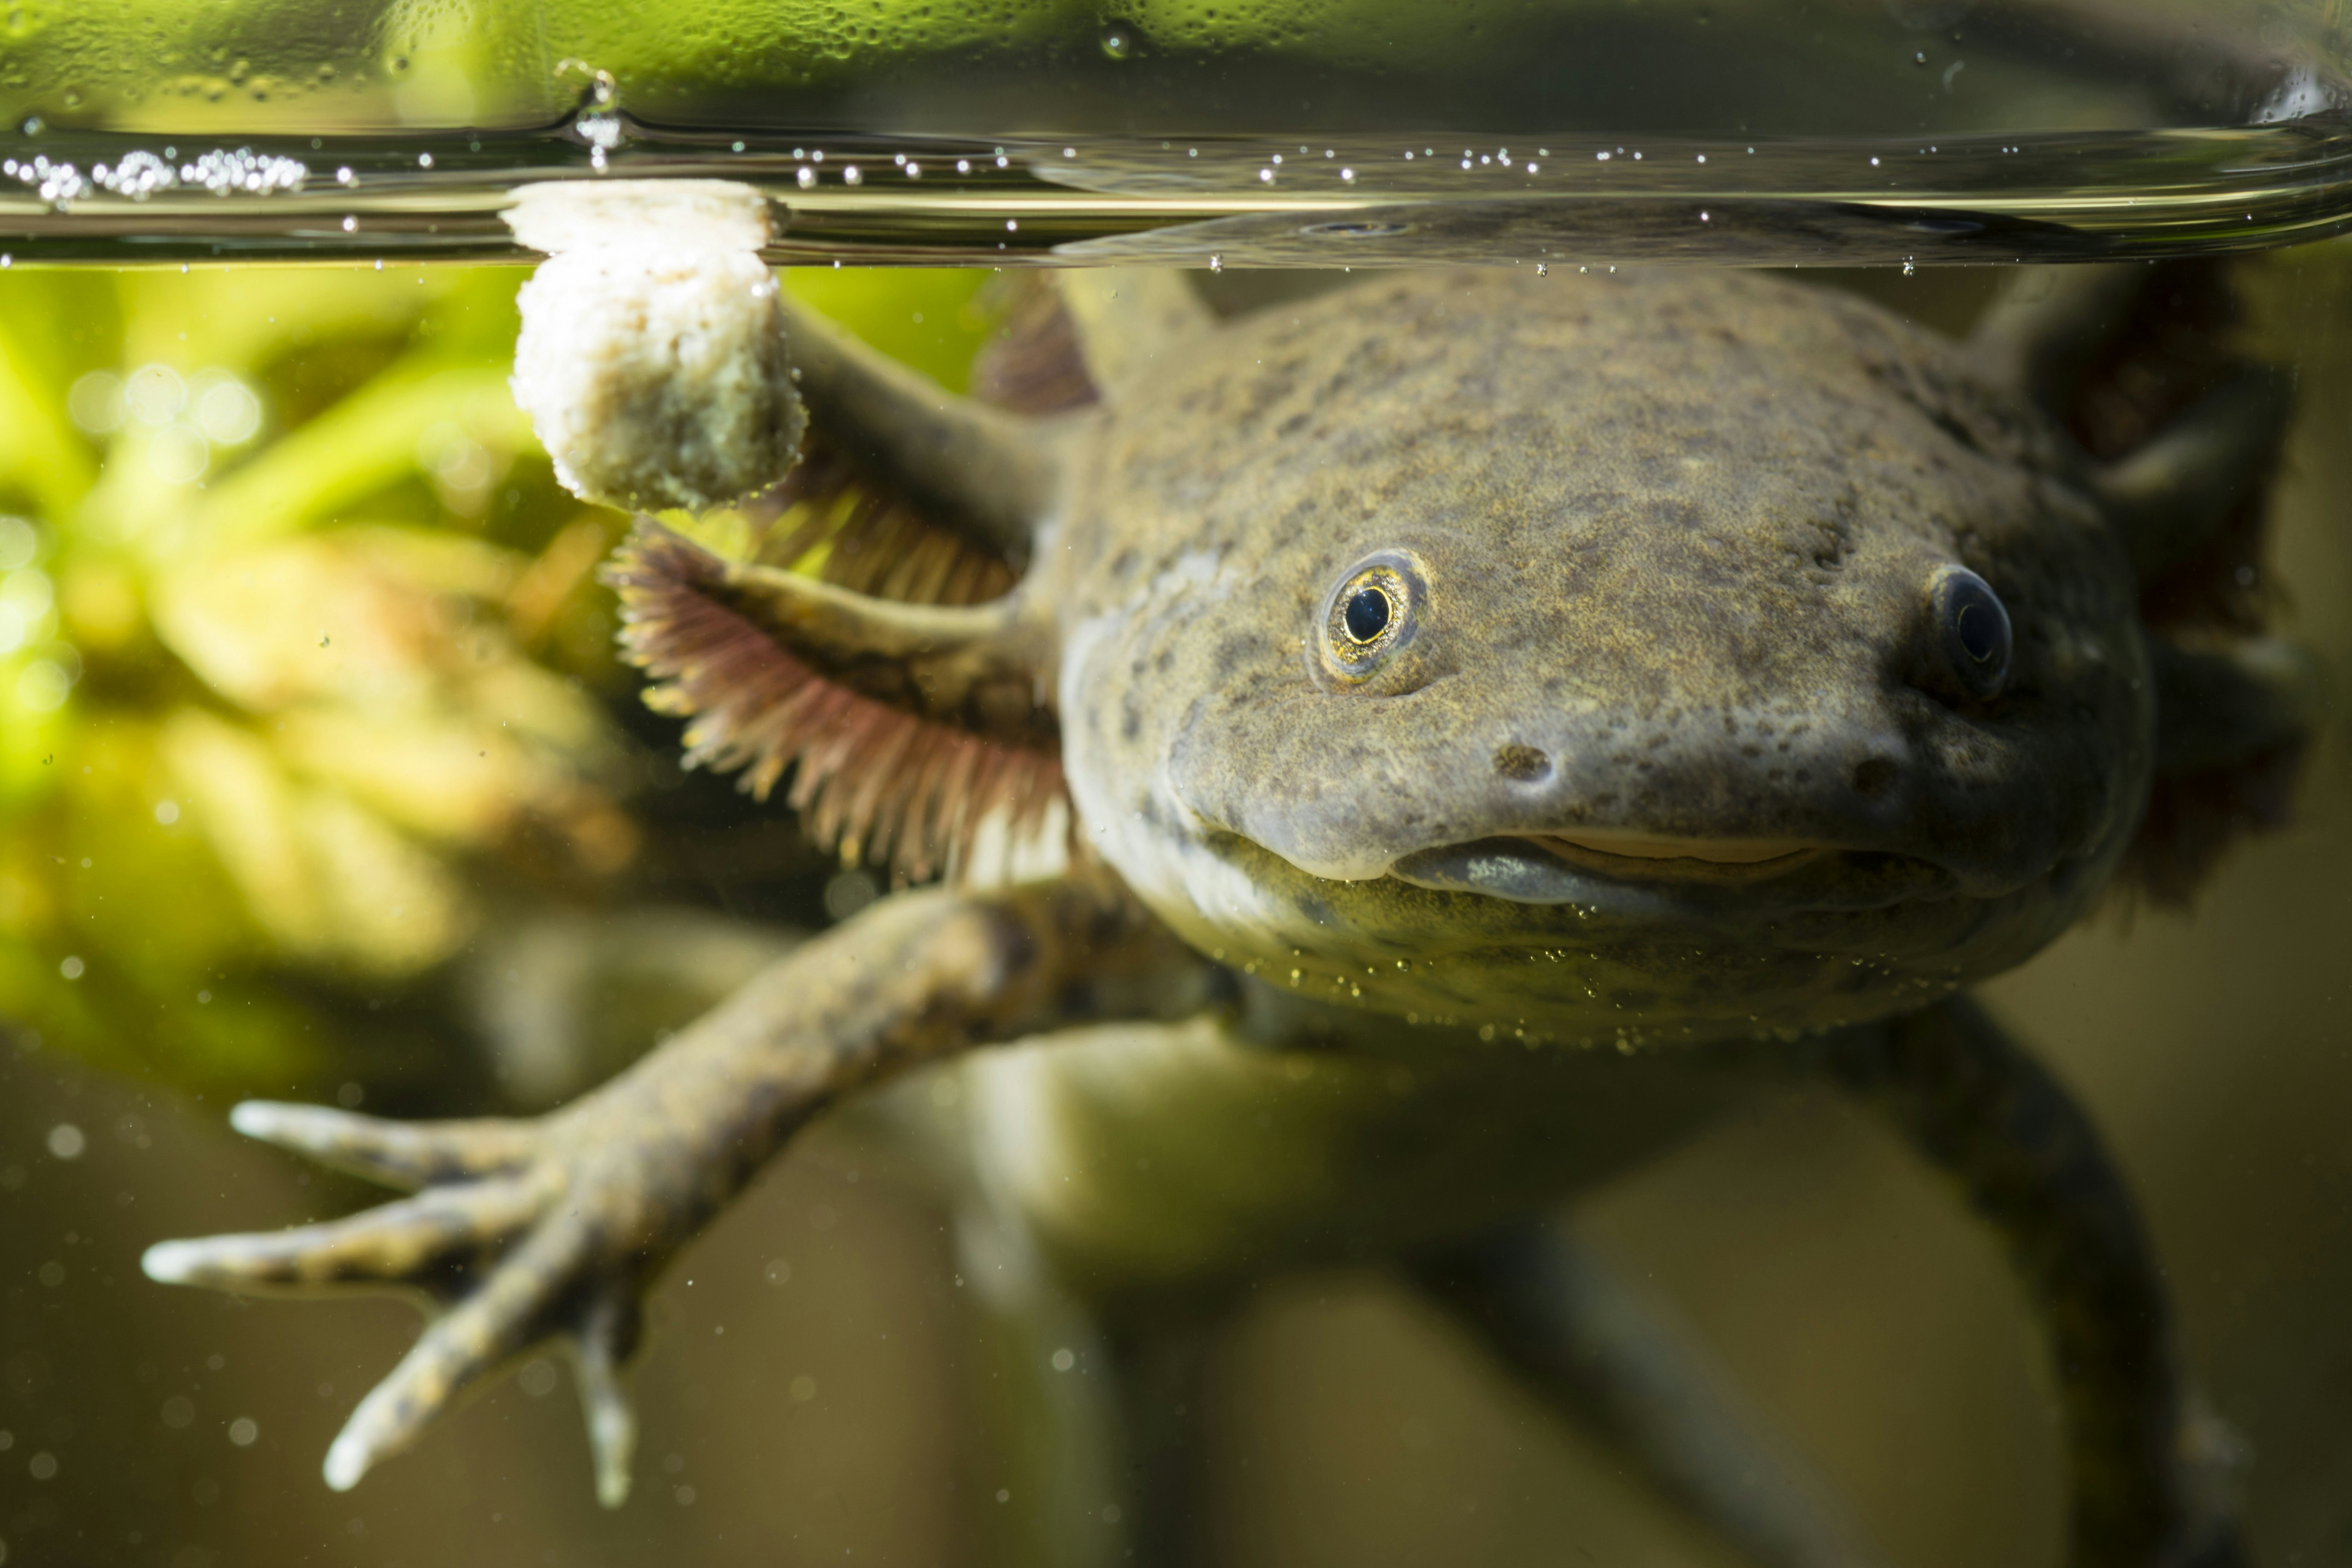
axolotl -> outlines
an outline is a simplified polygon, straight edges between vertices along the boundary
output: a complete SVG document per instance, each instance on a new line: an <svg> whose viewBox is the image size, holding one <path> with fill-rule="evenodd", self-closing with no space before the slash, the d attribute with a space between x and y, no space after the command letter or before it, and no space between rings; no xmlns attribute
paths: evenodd
<svg viewBox="0 0 2352 1568"><path fill-rule="evenodd" d="M952 397L782 298L750 246L669 242L662 259L557 256L526 294L526 331L606 332L603 365L526 387L556 457L581 488L635 507L705 506L770 483L769 520L854 503L828 553L782 524L730 550L646 518L611 568L656 706L689 716L689 756L786 791L821 841L896 866L903 888L799 948L606 1085L540 1119L405 1124L295 1104L245 1103L238 1129L413 1193L353 1218L280 1232L158 1244L151 1276L237 1289L415 1285L440 1310L330 1449L327 1479L348 1488L467 1388L542 1340L572 1351L605 1500L626 1493L632 1427L619 1382L649 1281L810 1118L915 1066L961 1057L963 1118L932 1153L1001 1253L1026 1260L996 1308L1088 1313L1103 1335L1102 1399L1126 1414L1129 1524L1073 1552L1181 1557L1186 1464L1154 1327L1244 1278L1329 1259L1391 1259L1514 1367L1760 1563L1871 1560L1678 1343L1542 1211L1692 1134L1761 1076L1823 1079L1883 1111L2000 1237L2048 1334L2064 1405L2074 1563L2231 1562L2236 1536L2207 1479L2156 1261L2087 1117L1961 993L2032 956L2127 878L2165 892L2234 828L2270 816L2314 712L2305 662L2194 581L2245 554L2286 407L2280 378L2216 350L2200 362L2128 358L2209 274L2146 266L2037 274L1954 342L1851 295L1761 275L1691 270L1540 278L1507 270L1380 275L1319 298L1220 321L1178 273L1070 272L1035 316L1026 400Z"/></svg>

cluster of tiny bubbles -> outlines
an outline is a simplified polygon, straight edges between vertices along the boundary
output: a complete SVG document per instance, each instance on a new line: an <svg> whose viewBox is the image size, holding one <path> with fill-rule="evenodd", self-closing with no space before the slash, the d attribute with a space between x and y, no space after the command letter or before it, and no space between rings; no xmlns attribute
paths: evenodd
<svg viewBox="0 0 2352 1568"><path fill-rule="evenodd" d="M211 150L184 163L178 162L176 148L166 147L161 154L137 149L112 164L98 163L86 173L72 162L52 161L44 153L28 160L0 160L0 173L33 189L41 199L62 213L74 202L101 191L139 203L162 191L202 190L216 196L261 195L301 190L309 176L309 167L297 159L257 152L248 148Z"/></svg>
<svg viewBox="0 0 2352 1568"><path fill-rule="evenodd" d="M68 392L68 415L89 436L143 435L144 457L156 476L172 485L196 483L210 467L215 449L236 448L252 440L260 427L263 411L257 395L244 381L226 370L208 367L185 379L169 366L152 362L121 374L95 371L79 379Z"/></svg>

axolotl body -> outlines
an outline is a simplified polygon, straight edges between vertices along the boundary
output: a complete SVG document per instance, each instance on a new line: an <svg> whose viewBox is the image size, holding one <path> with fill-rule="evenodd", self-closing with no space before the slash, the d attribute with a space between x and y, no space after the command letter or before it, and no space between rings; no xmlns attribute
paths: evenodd
<svg viewBox="0 0 2352 1568"><path fill-rule="evenodd" d="M1992 1225L2056 1342L2080 1563L2228 1561L2235 1537L2203 1486L2160 1285L2126 1191L2064 1092L1956 993L2030 956L2147 863L2150 797L2292 758L2311 711L2302 663L2243 625L2150 623L2145 593L2256 507L2285 407L2275 377L2223 358L2126 454L2086 450L2066 415L2145 296L2147 269L2095 270L1996 307L1965 344L1912 328L1860 298L1759 276L1691 272L1539 280L1506 271L1384 276L1310 302L1218 322L1175 274L1071 274L1039 333L1083 364L1082 392L1036 413L951 397L765 293L727 417L809 442L782 501L862 495L874 528L919 517L942 570L890 580L782 526L731 556L648 520L615 562L631 646L699 759L788 789L818 836L922 880L798 950L613 1082L543 1119L405 1125L287 1104L239 1107L238 1127L415 1192L382 1210L290 1232L159 1245L154 1276L253 1289L416 1281L446 1308L331 1450L329 1480L347 1487L472 1381L545 1337L573 1347L608 1501L626 1490L630 1424L617 1384L646 1280L818 1110L908 1067L1017 1040L963 1060L963 1116L940 1160L999 1255L1026 1259L998 1310L1094 1313L1107 1345L1102 1387L1149 1385L1166 1302L1213 1302L1230 1281L1319 1259L1393 1259L1507 1360L1759 1562L1829 1563L1869 1557L1596 1260L1531 1216L1689 1134L1763 1076L1822 1078L1883 1109ZM1122 1541L1149 1561L1178 1558L1182 1435L1126 1399L1139 1495Z"/></svg>

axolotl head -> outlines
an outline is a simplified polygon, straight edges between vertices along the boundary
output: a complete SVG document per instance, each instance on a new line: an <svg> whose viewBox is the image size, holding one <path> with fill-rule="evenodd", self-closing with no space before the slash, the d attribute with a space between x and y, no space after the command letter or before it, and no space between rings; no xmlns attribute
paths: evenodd
<svg viewBox="0 0 2352 1568"><path fill-rule="evenodd" d="M1122 402L1101 439L1069 537L1060 688L1064 767L1088 841L1166 920L1224 961L1317 997L1560 1040L1696 1038L1862 1019L1915 1005L2021 962L2074 921L2099 894L2140 817L2154 764L2155 711L2132 568L2056 430L2025 401L1979 378L1960 349L1853 298L1743 276L1549 281L1492 272L1377 283L1223 336Z"/></svg>

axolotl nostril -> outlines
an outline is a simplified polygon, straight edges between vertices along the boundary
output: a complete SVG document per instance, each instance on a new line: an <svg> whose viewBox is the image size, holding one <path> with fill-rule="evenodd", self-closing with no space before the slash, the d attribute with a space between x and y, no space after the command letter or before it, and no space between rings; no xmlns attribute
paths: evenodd
<svg viewBox="0 0 2352 1568"><path fill-rule="evenodd" d="M238 1128L414 1192L396 1204L320 1227L156 1246L151 1275L241 1289L435 1281L446 1307L331 1448L327 1479L348 1488L470 1384L543 1338L575 1349L605 1500L626 1492L632 1426L618 1382L647 1281L811 1116L912 1066L1018 1040L965 1061L962 1127L933 1152L981 1231L1030 1260L1027 1289L1102 1325L1108 1406L1156 1365L1154 1301L1211 1302L1235 1281L1331 1258L1391 1259L1514 1367L1757 1562L1820 1564L1873 1560L1679 1343L1573 1242L1529 1217L1680 1139L1762 1077L1821 1077L1881 1108L2000 1237L2049 1334L2065 1406L2076 1563L2222 1562L2234 1538L2205 1480L2159 1278L2123 1185L2065 1092L1956 993L2033 955L2123 880L2177 894L2232 830L2273 815L2314 712L2308 668L2230 588L2184 590L2259 507L2286 408L2278 378L2217 348L2154 402L2124 373L2156 275L2224 311L2218 273L2139 267L2037 275L1955 343L1849 296L1748 274L1535 277L1507 270L1382 276L1309 302L1219 321L1177 274L1071 273L1034 297L988 400L951 397L791 305L756 263L765 207L735 189L602 185L588 202L542 193L518 225L560 256L529 289L517 387L583 493L651 510L760 493L730 538L645 520L610 568L656 706L687 716L689 758L782 792L818 838L918 883L806 945L607 1085L543 1119L405 1125L298 1105L239 1106ZM1147 1476L1123 1542L1168 1562L1182 1534ZM2084 410L2136 395L2142 434L2118 446ZM1146 1458L1168 1448L1139 1396L1125 1439Z"/></svg>

